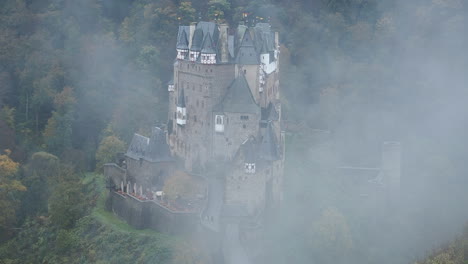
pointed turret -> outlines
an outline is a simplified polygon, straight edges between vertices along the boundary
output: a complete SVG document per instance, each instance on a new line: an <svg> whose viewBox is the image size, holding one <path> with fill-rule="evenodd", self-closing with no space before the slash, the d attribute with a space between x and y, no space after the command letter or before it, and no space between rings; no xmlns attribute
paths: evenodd
<svg viewBox="0 0 468 264"><path fill-rule="evenodd" d="M244 34L242 39L241 44L237 53L236 62L237 64L248 65L256 65L260 63L259 58L259 57L255 48L253 40L249 29L247 29Z"/></svg>
<svg viewBox="0 0 468 264"><path fill-rule="evenodd" d="M184 26L181 26L179 29L178 41L176 46L177 52L177 59L182 59L180 60L186 59L187 55L188 55L189 45L187 34L187 33Z"/></svg>
<svg viewBox="0 0 468 264"><path fill-rule="evenodd" d="M212 38L210 33L208 33L203 42L201 52L201 63L204 64L215 64L216 62L216 51L214 47Z"/></svg>

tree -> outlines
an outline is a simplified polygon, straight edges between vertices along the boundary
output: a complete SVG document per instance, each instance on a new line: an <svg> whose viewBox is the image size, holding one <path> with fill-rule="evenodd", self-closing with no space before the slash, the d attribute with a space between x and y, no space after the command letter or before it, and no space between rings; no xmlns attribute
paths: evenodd
<svg viewBox="0 0 468 264"><path fill-rule="evenodd" d="M101 171L102 171L103 165L106 163L114 162L117 154L125 151L125 143L118 138L118 137L112 135L104 138L101 142L97 150L96 155L97 166L96 170Z"/></svg>
<svg viewBox="0 0 468 264"><path fill-rule="evenodd" d="M191 176L184 172L180 171L177 171L166 180L164 185L163 190L165 194L169 199L173 201L178 198L185 199L192 199L196 197L197 191L197 186L195 182L191 177Z"/></svg>
<svg viewBox="0 0 468 264"><path fill-rule="evenodd" d="M323 211L321 217L313 224L309 234L311 246L319 263L346 263L347 257L353 245L348 225L344 216L335 208L329 207Z"/></svg>
<svg viewBox="0 0 468 264"><path fill-rule="evenodd" d="M187 24L195 21L196 11L196 9L192 7L192 3L190 2L181 2L178 8L177 14L178 16L179 23L183 24Z"/></svg>
<svg viewBox="0 0 468 264"><path fill-rule="evenodd" d="M59 174L59 180L52 193L48 201L49 207L49 215L53 224L65 229L73 227L76 221L84 214L86 209L85 198L82 190L80 181L71 168L63 166Z"/></svg>
<svg viewBox="0 0 468 264"><path fill-rule="evenodd" d="M53 112L52 116L48 121L46 126L44 130L44 140L47 148L51 153L55 153L59 154L63 152L66 148L71 148L72 138L72 126L74 119L74 107L76 100L73 94L73 89L70 87L65 87L62 92L56 95L54 99L54 105L56 110Z"/></svg>
<svg viewBox="0 0 468 264"><path fill-rule="evenodd" d="M222 23L226 18L226 13L230 12L231 7L229 2L225 0L210 0L208 4L210 6L207 14L209 19L214 20L218 20Z"/></svg>
<svg viewBox="0 0 468 264"><path fill-rule="evenodd" d="M10 159L9 155L11 151L7 150L6 154L0 155L0 221L0 228L9 228L15 224L16 216L16 212L18 205L18 198L17 196L18 192L26 191L26 187L22 185L20 181L16 179L16 175L18 170L19 164Z"/></svg>
<svg viewBox="0 0 468 264"><path fill-rule="evenodd" d="M55 156L46 152L35 152L24 168L24 173L22 181L28 190L25 194L22 200L22 211L21 216L25 217L29 215L42 214L46 214L48 211L48 201L51 191L58 181L58 174L60 171L60 164L59 159Z"/></svg>
<svg viewBox="0 0 468 264"><path fill-rule="evenodd" d="M15 125L14 116L15 110L16 109L5 106L0 110L0 150L3 149L7 149L14 150L15 146L15 135L14 131Z"/></svg>

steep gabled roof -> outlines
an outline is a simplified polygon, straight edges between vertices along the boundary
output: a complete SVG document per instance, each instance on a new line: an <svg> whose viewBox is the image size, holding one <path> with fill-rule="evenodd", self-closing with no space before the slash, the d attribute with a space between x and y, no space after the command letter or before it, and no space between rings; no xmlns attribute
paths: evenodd
<svg viewBox="0 0 468 264"><path fill-rule="evenodd" d="M189 49L188 44L189 44L188 40L187 33L182 25L179 29L179 32L177 44L176 48L179 49L187 50Z"/></svg>
<svg viewBox="0 0 468 264"><path fill-rule="evenodd" d="M259 148L259 158L266 161L274 161L280 159L278 146L275 134L272 127L272 123L270 121L267 126L267 128L265 134L262 139Z"/></svg>
<svg viewBox="0 0 468 264"><path fill-rule="evenodd" d="M147 151L145 158L148 160L153 162L172 161L173 159L170 153L169 147L166 142L166 139L165 134L163 130L157 127L154 127L152 133L151 139L150 139Z"/></svg>
<svg viewBox="0 0 468 264"><path fill-rule="evenodd" d="M259 60L259 56L255 48L254 44L253 39L250 33L250 30L247 29L244 33L239 49L237 53L236 62L237 64L250 65L255 65L260 63Z"/></svg>
<svg viewBox="0 0 468 264"><path fill-rule="evenodd" d="M212 50L216 50L216 49L218 42L219 34L219 30L217 26L214 22L206 22L202 21L197 24L197 25L195 30L193 34L191 48L190 46L190 50L195 51L202 51L205 45L206 40L208 37L212 40L210 42ZM216 51L214 52L208 52L211 53L216 53Z"/></svg>
<svg viewBox="0 0 468 264"><path fill-rule="evenodd" d="M226 94L220 104L217 105L214 109L215 112L245 113L260 114L260 107L256 103L244 75L240 74L231 84L228 88Z"/></svg>
<svg viewBox="0 0 468 264"><path fill-rule="evenodd" d="M135 133L129 146L127 150L126 155L134 159L138 159L143 158L146 154L149 143L149 138L143 136Z"/></svg>
<svg viewBox="0 0 468 264"><path fill-rule="evenodd" d="M177 106L180 107L184 107L182 108L186 107L185 98L184 92L184 88L182 88L179 93L178 101L177 102Z"/></svg>
<svg viewBox="0 0 468 264"><path fill-rule="evenodd" d="M190 50L195 51L200 51L202 47L203 41L203 31L201 28L197 28L196 30L195 28L194 34L191 45Z"/></svg>
<svg viewBox="0 0 468 264"><path fill-rule="evenodd" d="M154 127L152 133L151 138L146 137L135 133L134 136L126 153L126 156L137 160L144 159L148 161L153 162L174 161L170 153L169 148L166 142L165 135L164 131L157 127Z"/></svg>
<svg viewBox="0 0 468 264"><path fill-rule="evenodd" d="M215 54L216 52L214 48L213 41L210 33L208 33L205 38L202 45L202 49L201 52L207 54Z"/></svg>
<svg viewBox="0 0 468 264"><path fill-rule="evenodd" d="M279 114L276 109L274 105L270 102L267 108L262 108L262 111L261 120L276 121L280 120L279 119Z"/></svg>

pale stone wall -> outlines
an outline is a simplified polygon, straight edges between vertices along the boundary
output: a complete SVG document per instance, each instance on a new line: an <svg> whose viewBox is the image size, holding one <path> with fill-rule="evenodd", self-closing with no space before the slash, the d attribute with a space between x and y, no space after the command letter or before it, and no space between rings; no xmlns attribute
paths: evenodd
<svg viewBox="0 0 468 264"><path fill-rule="evenodd" d="M214 127L211 116L212 109L219 103L226 92L226 90L234 78L234 66L230 64L205 65L194 62L184 61L179 61L174 68L174 79L176 91L170 94L170 110L169 118L173 118L178 94L180 89L184 88L186 99L187 113L188 117L186 126L179 126L173 121L173 131L169 138L169 143L172 153L181 158L185 161L185 166L188 170L192 169L195 163L205 164L211 155L212 132Z"/></svg>
<svg viewBox="0 0 468 264"><path fill-rule="evenodd" d="M239 161L234 164L233 167L226 177L225 186L225 204L241 204L245 205L249 213L253 215L258 211L262 211L265 207L266 177L266 169L258 170L253 174L245 173L243 161Z"/></svg>
<svg viewBox="0 0 468 264"><path fill-rule="evenodd" d="M242 143L251 136L258 136L260 116L254 114L240 113L225 113L225 118L224 133L219 133L215 132L213 138L213 154L215 158L219 158L228 160L233 157L239 148ZM241 119L241 116L248 116L248 120ZM214 123L215 114L213 114L212 119Z"/></svg>
<svg viewBox="0 0 468 264"><path fill-rule="evenodd" d="M166 178L173 172L174 168L174 164L171 162L160 162L156 163L147 161L143 159L137 160L127 157L126 161L127 165L127 180L131 182L132 186L136 182L138 186L143 186L143 190L147 191L153 187L158 187L162 186Z"/></svg>

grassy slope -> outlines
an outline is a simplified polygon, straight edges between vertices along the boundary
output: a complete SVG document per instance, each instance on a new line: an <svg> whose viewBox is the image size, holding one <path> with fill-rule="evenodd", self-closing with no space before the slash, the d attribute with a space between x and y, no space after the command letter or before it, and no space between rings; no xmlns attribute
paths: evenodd
<svg viewBox="0 0 468 264"><path fill-rule="evenodd" d="M16 237L0 247L0 263L136 263L171 263L174 249L177 243L177 239L151 230L136 230L104 209L106 191L103 187L101 175L88 174L82 181L84 189L88 198L98 197L95 207L90 210L89 214L78 220L74 228L66 230L55 227L46 218L38 218L27 221Z"/></svg>
<svg viewBox="0 0 468 264"><path fill-rule="evenodd" d="M415 264L468 264L468 227L467 225L463 234L453 242L446 246L436 251L424 260L416 262Z"/></svg>

